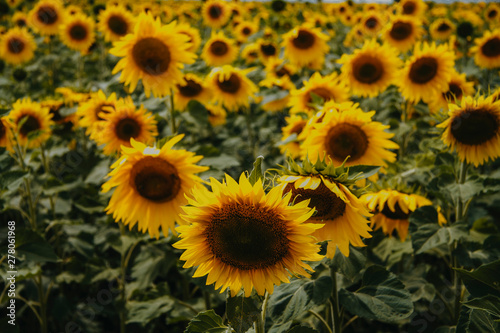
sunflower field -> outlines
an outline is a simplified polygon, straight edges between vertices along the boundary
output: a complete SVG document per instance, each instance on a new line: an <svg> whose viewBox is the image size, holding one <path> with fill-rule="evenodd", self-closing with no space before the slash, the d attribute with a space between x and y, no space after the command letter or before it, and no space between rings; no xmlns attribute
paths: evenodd
<svg viewBox="0 0 500 333"><path fill-rule="evenodd" d="M373 332L500 333L500 7L499 3L441 3L407 0L388 3L262 1L0 0L0 332L30 333L131 332L216 333L332 333Z"/></svg>

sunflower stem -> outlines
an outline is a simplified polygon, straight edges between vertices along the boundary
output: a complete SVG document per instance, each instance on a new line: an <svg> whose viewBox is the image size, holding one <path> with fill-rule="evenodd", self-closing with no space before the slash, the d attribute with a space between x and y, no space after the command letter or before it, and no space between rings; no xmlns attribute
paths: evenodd
<svg viewBox="0 0 500 333"><path fill-rule="evenodd" d="M174 98L174 94L173 89L171 89L170 94L170 119L172 135L174 135L177 133L177 129L175 121L175 111Z"/></svg>
<svg viewBox="0 0 500 333"><path fill-rule="evenodd" d="M37 232L36 213L36 207L32 197L31 186L31 182L28 176L23 179L25 187L28 206L29 214L28 213L30 223L33 231ZM24 152L20 145L16 137L15 139L16 143L14 146L14 151L18 157L18 161L20 166L23 171L29 172L28 168L24 161Z"/></svg>
<svg viewBox="0 0 500 333"><path fill-rule="evenodd" d="M328 324L324 318L320 315L314 311L312 310L308 310L308 312L317 318L321 322L322 322L326 329L327 329L328 333L333 333L333 332Z"/></svg>
<svg viewBox="0 0 500 333"><path fill-rule="evenodd" d="M342 328L340 315L338 295L337 286L337 282L336 271L334 267L330 266L330 273L332 280L333 285L332 288L332 294L330 300L332 308L332 318L334 329L334 333L341 333Z"/></svg>
<svg viewBox="0 0 500 333"><path fill-rule="evenodd" d="M44 144L42 144L41 147L41 155L42 161L47 179L50 175L49 166L49 161L47 156L46 155ZM51 213L53 218L55 218L55 207L54 196L52 193L50 196L49 194L49 198L51 209Z"/></svg>
<svg viewBox="0 0 500 333"><path fill-rule="evenodd" d="M46 298L47 297L45 297L43 288L41 268L40 267L40 272L37 276L36 281L35 279L36 283L37 286L39 299L41 327L41 332L44 333L48 333L47 320Z"/></svg>
<svg viewBox="0 0 500 333"><path fill-rule="evenodd" d="M266 312L269 299L269 294L267 290L266 290L263 303L262 305L261 316L260 316L255 324L255 329L256 333L265 333L265 326Z"/></svg>
<svg viewBox="0 0 500 333"><path fill-rule="evenodd" d="M407 137L406 133L402 133L401 136L401 141L399 153L399 158L400 160L404 157L406 145L406 141ZM403 108L402 109L401 122L404 126L407 122L408 114L408 111L410 103L408 100L406 100Z"/></svg>
<svg viewBox="0 0 500 333"><path fill-rule="evenodd" d="M245 115L246 123L250 144L250 148L254 161L257 157L257 150L255 137L254 133L252 129L252 120L251 109L246 107L243 111Z"/></svg>

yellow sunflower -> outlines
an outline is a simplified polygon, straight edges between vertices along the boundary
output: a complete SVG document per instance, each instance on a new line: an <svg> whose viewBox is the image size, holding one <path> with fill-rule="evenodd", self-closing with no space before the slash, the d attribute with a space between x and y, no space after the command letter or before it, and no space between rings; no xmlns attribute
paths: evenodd
<svg viewBox="0 0 500 333"><path fill-rule="evenodd" d="M448 83L454 70L454 53L448 49L448 46L444 44L437 46L434 44L423 43L423 46L420 42L415 46L412 57L406 63L404 67L398 74L399 78L398 83L401 94L408 100L415 103L421 99L425 100L439 92L444 92L448 90Z"/></svg>
<svg viewBox="0 0 500 333"><path fill-rule="evenodd" d="M89 17L82 14L75 14L66 19L64 23L60 25L60 37L63 43L70 48L74 50L79 51L83 53L87 52L90 47L95 41L95 24L93 19Z"/></svg>
<svg viewBox="0 0 500 333"><path fill-rule="evenodd" d="M221 107L217 105L207 104L205 104L205 108L207 109L208 115L208 119L210 123L213 127L223 125L226 123L226 118L227 114L225 110Z"/></svg>
<svg viewBox="0 0 500 333"><path fill-rule="evenodd" d="M249 37L254 34L259 30L257 24L253 22L249 21L243 21L236 27L235 31L237 38L238 41L242 42L246 42Z"/></svg>
<svg viewBox="0 0 500 333"><path fill-rule="evenodd" d="M176 30L178 33L186 35L188 38L189 45L190 45L187 50L189 52L196 53L198 50L201 44L201 39L200 35L199 30L186 23L181 23L177 25Z"/></svg>
<svg viewBox="0 0 500 333"><path fill-rule="evenodd" d="M486 9L484 13L484 18L487 22L494 23L498 24L498 22L500 15L500 6L494 3L490 3Z"/></svg>
<svg viewBox="0 0 500 333"><path fill-rule="evenodd" d="M212 193L202 187L193 192L194 199L188 199L191 206L183 207L186 214L182 217L192 224L177 228L181 240L172 246L185 250L180 259L186 261L183 267L199 266L193 277L207 276L207 284L215 283L215 289L221 288L221 292L229 288L233 297L243 288L246 297L250 297L253 287L259 295L273 292L274 286L284 282L288 283L290 274L296 275L311 276L306 270L313 271L305 261L319 261L322 257L318 254L319 246L311 235L321 224L303 223L312 215L313 210L307 207L308 200L291 206L291 192L283 196L282 188L276 187L266 194L260 179L252 186L243 173L238 183L227 174L223 184L211 177Z"/></svg>
<svg viewBox="0 0 500 333"><path fill-rule="evenodd" d="M371 37L376 37L383 28L384 21L388 20L382 15L383 14L374 11L370 11L362 16L360 23L364 33L364 35Z"/></svg>
<svg viewBox="0 0 500 333"><path fill-rule="evenodd" d="M202 9L202 13L204 24L209 27L215 28L219 28L223 26L227 23L230 18L231 14L231 9L229 5L225 1L219 0L209 0L204 3Z"/></svg>
<svg viewBox="0 0 500 333"><path fill-rule="evenodd" d="M319 72L315 72L308 81L303 82L304 86L300 89L292 91L290 101L291 110L290 111L292 114L301 112L308 113L314 109L309 105L313 100L313 94L321 98L325 101L333 100L340 103L348 100L350 96L348 88L340 80L335 72L329 75L323 77Z"/></svg>
<svg viewBox="0 0 500 333"><path fill-rule="evenodd" d="M273 58L268 61L265 66L266 76L270 78L289 78L297 72L297 67L289 63L285 60L278 58Z"/></svg>
<svg viewBox="0 0 500 333"><path fill-rule="evenodd" d="M138 82L141 78L146 96L149 98L151 91L155 97L162 97L170 94L170 89L179 83L183 83L182 74L183 63L190 64L194 62L196 55L188 51L189 45L187 36L176 31L175 22L162 26L159 18L155 19L150 15L142 13L138 17L133 34L129 34L114 43L112 49L108 52L121 58L113 70L113 75L121 71L120 81L128 85L131 92L135 90Z"/></svg>
<svg viewBox="0 0 500 333"><path fill-rule="evenodd" d="M203 48L201 56L202 58L208 66L216 66L229 65L235 61L238 56L238 50L234 43L234 40L227 38L222 31L216 33L212 33L211 38L207 40Z"/></svg>
<svg viewBox="0 0 500 333"><path fill-rule="evenodd" d="M10 64L16 65L28 62L33 58L36 47L35 41L33 37L26 28L15 27L8 30L5 34L0 37L0 58Z"/></svg>
<svg viewBox="0 0 500 333"><path fill-rule="evenodd" d="M134 29L134 18L130 12L122 5L108 6L103 10L99 13L98 20L97 28L104 36L104 40L113 42L118 40L128 34L132 33Z"/></svg>
<svg viewBox="0 0 500 333"><path fill-rule="evenodd" d="M7 117L1 117L0 120L0 147L2 147L6 148L6 150L10 152L14 152L13 148L12 147L13 139L14 137L8 120Z"/></svg>
<svg viewBox="0 0 500 333"><path fill-rule="evenodd" d="M282 128L282 140L283 144L279 147L282 154L290 155L293 159L300 157L300 142L298 138L302 132L308 122L308 120L296 115L291 115L290 117L286 117L285 120L287 125ZM295 138L291 140L291 136L295 133Z"/></svg>
<svg viewBox="0 0 500 333"><path fill-rule="evenodd" d="M343 66L341 67L342 73L341 78L347 83L354 95L365 97L374 97L385 90L388 86L394 82L397 77L397 72L401 66L401 62L397 54L394 49L388 46L381 46L374 40L367 41L361 49L356 49L352 55L344 54L338 62Z"/></svg>
<svg viewBox="0 0 500 333"><path fill-rule="evenodd" d="M113 170L107 175L111 178L102 185L103 192L107 192L116 186L106 209L107 214L112 214L115 221L121 221L131 229L137 224L140 232L148 232L151 237L159 238L161 228L164 235L168 237L168 229L175 233L175 223L182 224L186 223L180 215L182 206L187 204L186 194L203 181L195 173L206 171L207 167L199 166L195 164L204 157L185 150L173 149L174 145L182 139L184 135L178 135L170 140L160 149L149 147L132 139L130 143L132 147L122 147L122 156L111 166Z"/></svg>
<svg viewBox="0 0 500 333"><path fill-rule="evenodd" d="M277 46L272 40L260 39L255 43L257 43L258 49L258 54L262 64L266 65L268 61L269 61L278 57L279 55L279 50Z"/></svg>
<svg viewBox="0 0 500 333"><path fill-rule="evenodd" d="M424 16L426 11L427 7L423 0L401 0L398 5L398 9L399 13L403 15L407 15L415 17L420 17Z"/></svg>
<svg viewBox="0 0 500 333"><path fill-rule="evenodd" d="M465 73L461 74L455 72L453 73L449 82L449 87L448 91L441 93L437 93L433 98L429 99L428 104L429 108L431 112L436 113L441 110L448 111L448 103L453 103L457 100L461 100L463 96L470 96L474 94L474 82L467 82Z"/></svg>
<svg viewBox="0 0 500 333"><path fill-rule="evenodd" d="M482 37L475 40L475 46L471 48L471 52L474 56L475 63L480 67L490 69L500 67L500 29L497 29L493 31L487 31Z"/></svg>
<svg viewBox="0 0 500 333"><path fill-rule="evenodd" d="M26 27L28 24L28 17L26 13L20 11L16 11L12 17L12 22L18 27Z"/></svg>
<svg viewBox="0 0 500 333"><path fill-rule="evenodd" d="M189 101L194 100L198 101L203 104L209 103L212 98L212 89L205 82L205 81L194 74L188 73L184 75L185 84L177 84L175 93L174 98L175 106L177 110L184 111L188 105Z"/></svg>
<svg viewBox="0 0 500 333"><path fill-rule="evenodd" d="M324 58L325 54L329 51L329 47L326 42L328 41L329 37L321 32L320 28L314 28L308 24L304 24L283 35L283 40L281 45L284 47L284 57L290 61L290 63L299 67L304 67L309 66L311 62L318 61L318 58Z"/></svg>
<svg viewBox="0 0 500 333"><path fill-rule="evenodd" d="M90 99L81 102L77 110L76 115L80 118L79 122L80 126L86 128L86 134L90 136L93 140L98 140L98 136L102 134L102 121L105 119L101 117L106 113L112 112L110 110L116 109L117 99L115 93L112 93L108 98L101 89L96 93L91 94Z"/></svg>
<svg viewBox="0 0 500 333"><path fill-rule="evenodd" d="M29 18L28 22L32 28L37 32L42 35L56 35L59 31L59 26L64 20L64 10L61 1L55 0L41 0L37 2L37 3L29 13Z"/></svg>
<svg viewBox="0 0 500 333"><path fill-rule="evenodd" d="M493 96L486 97L480 96L476 98L464 96L457 104L449 104L448 118L442 123L436 126L445 129L442 135L443 142L453 150L457 151L458 156L461 161L474 164L475 166L482 165L490 159L493 160L500 156L500 101L493 102Z"/></svg>
<svg viewBox="0 0 500 333"><path fill-rule="evenodd" d="M429 28L430 33L432 38L436 40L439 40L444 41L449 39L450 37L454 32L456 28L456 27L449 19L445 18L440 18L432 22Z"/></svg>
<svg viewBox="0 0 500 333"><path fill-rule="evenodd" d="M308 156L314 163L318 159L324 159L325 155L333 161L334 165L341 165L349 155L346 166L357 165L367 165L386 166L385 161L392 162L396 161L396 154L390 151L390 149L399 149L398 145L390 140L395 135L384 131L390 127L371 120L376 111L367 112L363 112L355 103L350 110L346 110L338 111L332 108L331 112L326 112L321 122L316 123L301 147L301 157Z"/></svg>
<svg viewBox="0 0 500 333"><path fill-rule="evenodd" d="M235 68L226 64L225 66L212 69L208 79L212 83L214 98L214 102L224 106L230 111L235 111L241 107L249 107L249 99L253 98L258 89L254 83L245 76L254 69L250 68L244 69Z"/></svg>
<svg viewBox="0 0 500 333"><path fill-rule="evenodd" d="M241 57L245 60L245 64L249 65L255 63L259 58L259 46L255 43L251 43L247 45L246 44L241 53Z"/></svg>
<svg viewBox="0 0 500 333"><path fill-rule="evenodd" d="M421 25L421 22L417 18L401 15L392 18L390 25L384 30L383 34L385 42L402 52L406 52L413 48L417 40L419 40L423 34L424 30Z"/></svg>
<svg viewBox="0 0 500 333"><path fill-rule="evenodd" d="M55 124L51 119L52 116L49 112L49 108L43 108L38 102L32 102L30 98L25 98L21 100L18 100L12 105L12 109L8 116L9 124L16 137L17 142L22 146L26 146L28 149L37 148L51 136L51 126Z"/></svg>
<svg viewBox="0 0 500 333"><path fill-rule="evenodd" d="M266 111L274 112L281 111L285 109L289 103L290 98L289 91L295 89L295 86L287 76L280 78L270 77L260 82L259 85L270 89L278 89L278 94L286 94L280 98L273 99L266 102L261 107Z"/></svg>

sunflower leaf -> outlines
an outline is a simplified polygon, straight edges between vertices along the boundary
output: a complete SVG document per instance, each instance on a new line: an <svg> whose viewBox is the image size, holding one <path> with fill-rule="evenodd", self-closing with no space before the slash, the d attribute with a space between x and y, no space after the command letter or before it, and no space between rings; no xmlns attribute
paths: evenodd
<svg viewBox="0 0 500 333"><path fill-rule="evenodd" d="M223 321L221 317L216 314L212 309L208 311L204 311L199 313L191 320L184 333L203 333L207 332L212 333L228 333L232 332L231 328L223 325Z"/></svg>
<svg viewBox="0 0 500 333"><path fill-rule="evenodd" d="M456 333L464 333L487 332L498 332L499 326L493 319L486 311L474 309L467 307L462 307L456 329Z"/></svg>
<svg viewBox="0 0 500 333"><path fill-rule="evenodd" d="M335 255L333 259L329 260L329 265L333 267L337 272L343 275L352 281L359 273L365 266L366 262L366 258L363 252L357 248L350 246L350 253L349 257L345 257L340 251L336 251Z"/></svg>
<svg viewBox="0 0 500 333"><path fill-rule="evenodd" d="M251 297L238 296L234 297L228 297L226 304L226 311L228 320L231 325L237 333L242 333L246 332L253 326L254 322L258 319L261 314L261 312L256 301Z"/></svg>
<svg viewBox="0 0 500 333"><path fill-rule="evenodd" d="M264 158L263 156L259 156L255 161L253 164L253 168L249 176L249 182L253 185L260 179L264 180L264 177L262 169L262 162Z"/></svg>
<svg viewBox="0 0 500 333"><path fill-rule="evenodd" d="M482 310L487 312L492 316L500 318L500 297L492 295L485 295L487 296L472 299L468 301L461 303L464 305L472 309Z"/></svg>

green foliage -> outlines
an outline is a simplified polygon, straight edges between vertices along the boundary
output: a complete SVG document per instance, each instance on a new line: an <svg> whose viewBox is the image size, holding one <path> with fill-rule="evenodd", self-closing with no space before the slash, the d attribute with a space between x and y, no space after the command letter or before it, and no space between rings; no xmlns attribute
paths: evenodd
<svg viewBox="0 0 500 333"><path fill-rule="evenodd" d="M252 297L237 296L235 297L228 297L226 303L226 313L229 323L236 333L242 333L247 332L250 328L254 326L254 322L258 321L258 320L261 315L261 309L259 305L260 302Z"/></svg>
<svg viewBox="0 0 500 333"><path fill-rule="evenodd" d="M224 325L221 317L216 314L213 310L201 312L192 319L184 333L231 333L232 329Z"/></svg>

